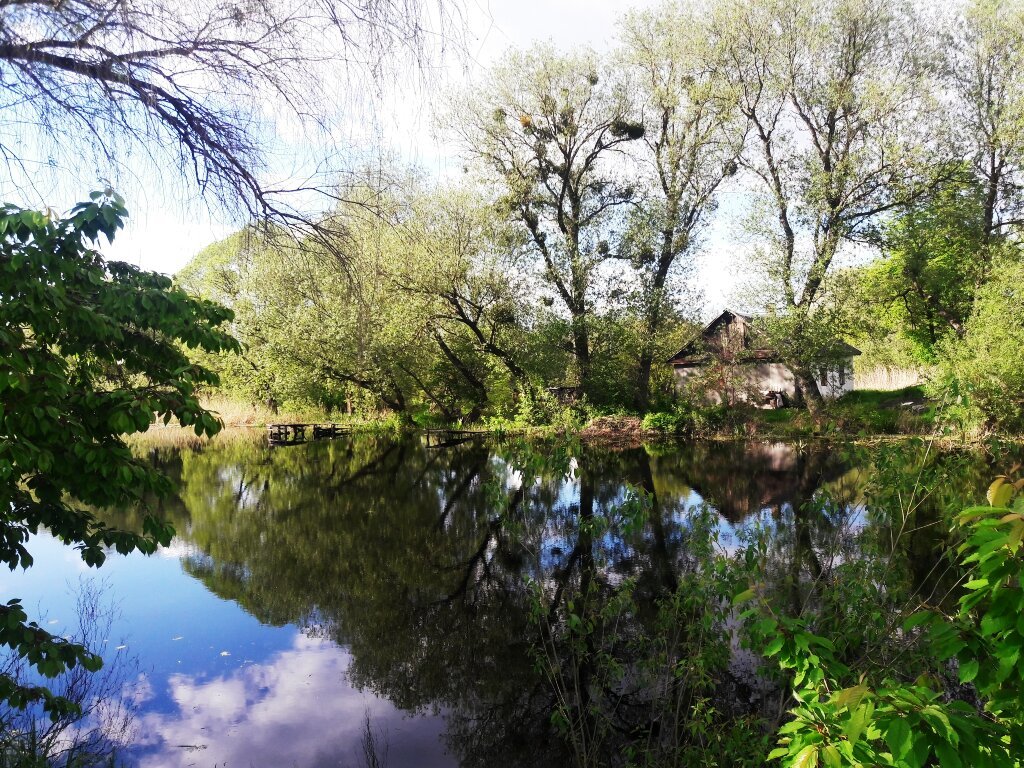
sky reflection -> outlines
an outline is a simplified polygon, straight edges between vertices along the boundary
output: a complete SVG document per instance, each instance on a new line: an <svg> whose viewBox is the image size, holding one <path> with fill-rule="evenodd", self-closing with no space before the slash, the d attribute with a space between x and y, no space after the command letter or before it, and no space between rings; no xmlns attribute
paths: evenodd
<svg viewBox="0 0 1024 768"><path fill-rule="evenodd" d="M258 663L247 663L227 674L172 675L165 681L174 708L168 712L148 712L140 718L137 753L141 767L229 766L356 766L365 765L361 744L367 716L390 765L448 766L456 763L445 755L440 735L444 724L436 717L410 717L386 702L353 688L346 678L351 656L330 642L307 637L295 631L292 647Z"/></svg>
<svg viewBox="0 0 1024 768"><path fill-rule="evenodd" d="M80 579L99 579L118 613L103 654L108 660L116 653L131 653L140 659L137 678L125 681L126 694L137 705L134 746L125 757L141 768L284 766L356 768L363 765L362 740L367 714L380 745L387 748L388 765L439 768L457 764L444 753L444 717L427 714L411 716L369 692L356 690L346 679L351 656L332 642L308 637L292 625L277 627L263 625L233 602L219 598L182 570L180 559L193 550L177 540L157 557L111 555L99 571L85 568L77 554L45 533L31 541L35 564L28 572L0 572L0 597L20 596L30 613L52 631L69 629L75 625L75 599Z"/></svg>

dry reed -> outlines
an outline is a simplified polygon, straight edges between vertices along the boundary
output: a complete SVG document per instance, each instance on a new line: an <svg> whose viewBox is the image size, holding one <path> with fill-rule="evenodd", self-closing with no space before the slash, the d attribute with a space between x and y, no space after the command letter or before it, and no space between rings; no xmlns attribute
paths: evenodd
<svg viewBox="0 0 1024 768"><path fill-rule="evenodd" d="M894 368L879 366L868 370L856 372L854 380L854 389L861 390L893 391L922 384L926 378L926 373L920 370L904 368Z"/></svg>

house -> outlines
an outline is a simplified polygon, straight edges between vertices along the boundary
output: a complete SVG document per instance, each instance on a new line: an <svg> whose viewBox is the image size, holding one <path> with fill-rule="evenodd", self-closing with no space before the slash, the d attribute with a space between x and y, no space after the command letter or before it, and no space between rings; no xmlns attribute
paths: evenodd
<svg viewBox="0 0 1024 768"><path fill-rule="evenodd" d="M795 378L791 369L781 362L777 351L759 345L752 329L752 317L727 309L707 325L698 337L684 347L667 362L673 366L677 388L682 390L698 384L703 388L709 401L716 403L754 402L763 407L775 407L796 400ZM853 358L861 352L850 345L841 343L816 370L819 392L826 398L835 398L853 389Z"/></svg>

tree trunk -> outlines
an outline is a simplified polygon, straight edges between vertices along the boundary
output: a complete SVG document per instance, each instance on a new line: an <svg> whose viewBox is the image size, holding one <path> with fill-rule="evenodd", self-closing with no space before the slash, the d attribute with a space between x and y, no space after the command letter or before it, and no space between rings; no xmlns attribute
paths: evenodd
<svg viewBox="0 0 1024 768"><path fill-rule="evenodd" d="M591 367L591 360L589 344L589 335L583 315L573 317L573 350L577 365L579 378L579 384L581 391L585 394L589 394L589 390Z"/></svg>
<svg viewBox="0 0 1024 768"><path fill-rule="evenodd" d="M635 406L640 413L644 413L648 410L650 403L650 380L653 364L654 355L652 350L644 349L640 355L635 395Z"/></svg>
<svg viewBox="0 0 1024 768"><path fill-rule="evenodd" d="M487 392L486 385L469 368L447 344L440 333L435 331L434 336L436 342L444 355L475 392L475 397L473 401L471 410L466 417L469 421L476 421L482 412L487 400Z"/></svg>
<svg viewBox="0 0 1024 768"><path fill-rule="evenodd" d="M661 326L665 287L669 271L677 255L673 247L675 237L676 225L674 224L663 232L663 240L657 269L654 274L646 319L646 338L643 339L640 353L635 395L635 407L642 413L647 411L650 403L650 379L654 358L655 340ZM674 217L678 215L678 206L673 204L670 215Z"/></svg>
<svg viewBox="0 0 1024 768"><path fill-rule="evenodd" d="M797 389L813 419L817 422L821 415L824 408L824 401L812 372L807 369L800 369L794 372Z"/></svg>

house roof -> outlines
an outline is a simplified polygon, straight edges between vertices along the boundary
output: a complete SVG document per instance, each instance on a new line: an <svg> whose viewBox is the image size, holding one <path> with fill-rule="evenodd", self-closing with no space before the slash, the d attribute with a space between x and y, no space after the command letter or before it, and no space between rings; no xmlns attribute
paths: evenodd
<svg viewBox="0 0 1024 768"><path fill-rule="evenodd" d="M714 341L716 329L724 323L731 322L733 318L740 320L743 331L742 345L745 351L744 356L748 359L762 360L766 361L776 359L778 355L777 351L769 348L752 348L748 347L749 337L746 330L746 326L753 322L753 317L727 308L707 324L698 336L694 338L667 361L670 364L680 364L695 361L695 357L704 357L704 351L698 347L698 342L702 340ZM841 357L850 357L862 354L860 350L840 340L833 349L830 356Z"/></svg>

